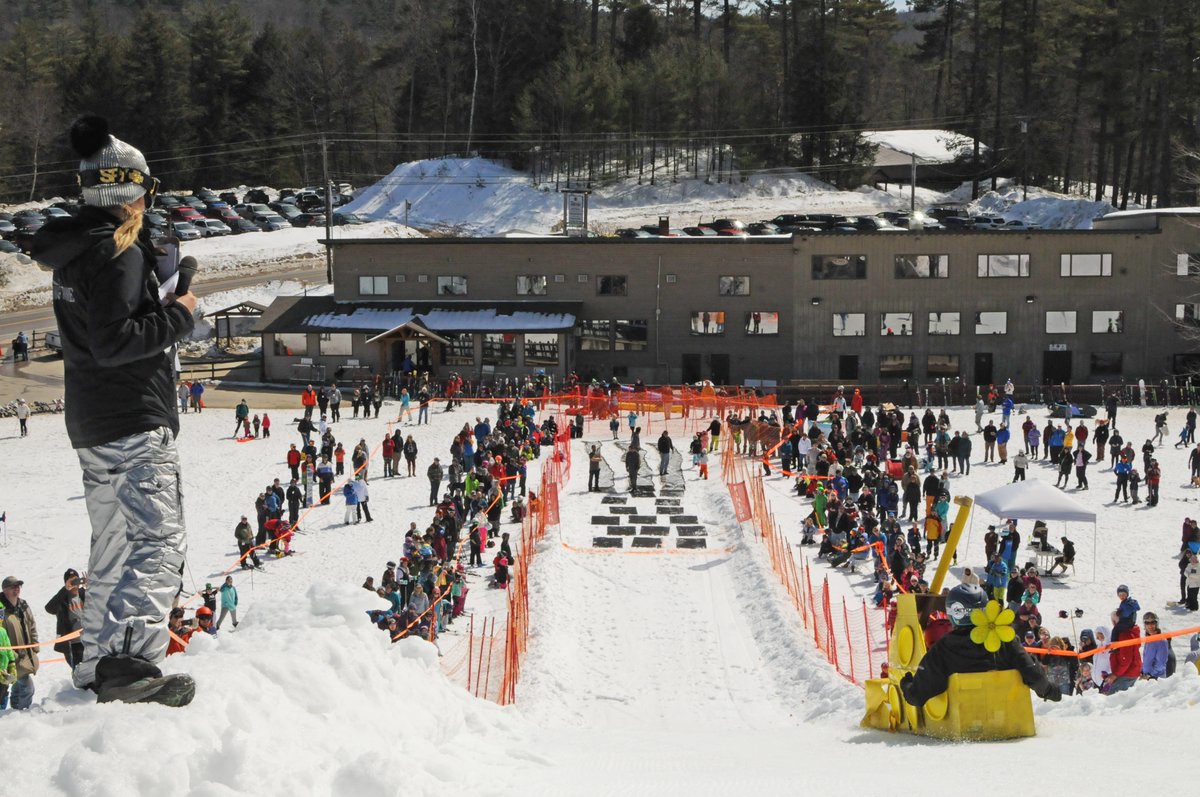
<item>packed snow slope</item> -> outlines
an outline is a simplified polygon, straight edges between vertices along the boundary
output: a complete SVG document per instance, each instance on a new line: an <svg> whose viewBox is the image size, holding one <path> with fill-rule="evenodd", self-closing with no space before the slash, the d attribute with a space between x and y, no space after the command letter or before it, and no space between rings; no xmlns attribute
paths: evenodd
<svg viewBox="0 0 1200 797"><path fill-rule="evenodd" d="M732 788L775 794L891 793L900 779L928 794L961 794L964 785L1010 778L1017 760L1051 768L1078 759L1081 748L1111 755L1107 779L1120 772L1153 792L1188 785L1200 679L1193 669L1109 699L1093 694L1037 706L1037 738L965 747L859 729L863 692L837 675L817 652L774 576L762 543L736 523L715 461L709 482L687 464L682 507L708 528L711 550L690 555L593 553L590 546L600 496L586 492L586 460L576 442L571 480L562 488L562 524L542 541L530 575L532 634L515 707L502 709L471 697L440 674L435 649L417 640L391 645L362 613L381 604L358 586L398 552L408 521L428 522L426 479L370 479L374 523L343 526L340 500L304 518L294 557L267 561L264 573L233 572L240 593L242 622L168 660L166 670L191 672L200 684L194 705L180 711L151 706L101 706L69 686L65 665L47 662L37 677L33 711L0 714L8 768L5 781L13 794L127 795L400 794L728 794ZM1090 491L1071 494L1100 513L1098 573L1091 578L1091 528L1065 528L1080 548L1077 575L1047 583L1042 611L1055 635L1072 632L1055 610L1084 608L1083 624L1097 625L1115 605L1114 586L1121 581L1171 629L1197 622L1164 608L1176 596L1178 527L1200 491L1186 486L1186 450L1159 447L1165 473L1161 505L1110 505L1111 474L1093 465ZM0 454L11 466L0 487L0 511L8 512L7 536L0 538L0 571L21 577L45 639L52 635L54 619L40 608L60 585L63 570L86 562L89 532L77 464L59 416L36 415L28 438L17 438L15 419L0 419ZM235 443L228 411L183 415L180 442L190 548L185 588L200 589L236 562L232 528L265 484L287 475L283 460L299 408L272 410L273 438ZM434 455L445 458L452 433L492 409L470 405L413 428L422 472ZM971 475L952 480L954 492L970 494L1009 482L1011 467L983 464L978 435ZM781 523L792 532L809 508L778 478L767 484ZM383 419L337 423L338 440L376 442L388 428ZM1151 433L1153 411L1122 408L1119 426L1137 444ZM498 610L500 594L485 589L477 570L467 609L485 615ZM606 425L591 423L585 434L614 466L619 454ZM864 595L871 577L830 574L833 594ZM980 565L985 517L978 517L959 565ZM1067 777L1055 789L1066 794L1092 793L1095 779ZM975 430L970 410L951 410L954 428ZM677 419L669 427L677 449L686 450L688 436ZM1154 767L1134 767L1139 753L1153 750ZM662 421L653 420L645 439L657 438ZM1029 478L1046 478L1046 468L1034 465ZM616 495L627 486L617 466ZM813 561L814 582L827 566Z"/></svg>

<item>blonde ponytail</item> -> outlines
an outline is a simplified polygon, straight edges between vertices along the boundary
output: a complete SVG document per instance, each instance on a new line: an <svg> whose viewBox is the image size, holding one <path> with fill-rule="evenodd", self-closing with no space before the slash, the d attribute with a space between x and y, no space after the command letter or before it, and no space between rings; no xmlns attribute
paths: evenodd
<svg viewBox="0 0 1200 797"><path fill-rule="evenodd" d="M119 256L136 242L142 228L144 208L125 205L120 208L125 219L115 231L114 236L116 246L114 257Z"/></svg>

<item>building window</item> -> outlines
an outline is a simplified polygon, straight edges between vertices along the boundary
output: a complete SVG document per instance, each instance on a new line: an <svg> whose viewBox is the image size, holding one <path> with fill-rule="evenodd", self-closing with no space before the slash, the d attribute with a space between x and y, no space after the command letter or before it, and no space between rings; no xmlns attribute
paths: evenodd
<svg viewBox="0 0 1200 797"><path fill-rule="evenodd" d="M442 347L442 364L456 366L474 366L474 336L470 334L459 334L449 338L449 344Z"/></svg>
<svg viewBox="0 0 1200 797"><path fill-rule="evenodd" d="M406 275L402 274L395 274L394 277L394 282L398 284L402 284L406 282Z"/></svg>
<svg viewBox="0 0 1200 797"><path fill-rule="evenodd" d="M463 296L467 295L467 278L464 276L437 276L437 294L440 296Z"/></svg>
<svg viewBox="0 0 1200 797"><path fill-rule="evenodd" d="M548 281L546 276L542 275L518 275L516 278L516 293L520 296L543 296L547 294L547 289Z"/></svg>
<svg viewBox="0 0 1200 797"><path fill-rule="evenodd" d="M1050 311L1045 313L1045 332L1048 334L1072 334L1076 332L1076 319L1077 315L1076 311Z"/></svg>
<svg viewBox="0 0 1200 797"><path fill-rule="evenodd" d="M619 275L602 275L597 278L597 295L604 296L619 296L623 297L627 295L627 277Z"/></svg>
<svg viewBox="0 0 1200 797"><path fill-rule="evenodd" d="M359 293L364 296L379 295L388 295L388 280L386 276L359 276Z"/></svg>
<svg viewBox="0 0 1200 797"><path fill-rule="evenodd" d="M554 274L554 283L565 283L565 274Z"/></svg>
<svg viewBox="0 0 1200 797"><path fill-rule="evenodd" d="M1194 303L1181 303L1175 305L1175 319L1177 323L1189 326L1200 326L1200 304Z"/></svg>
<svg viewBox="0 0 1200 797"><path fill-rule="evenodd" d="M745 331L746 335L779 335L779 312L753 311L746 313Z"/></svg>
<svg viewBox="0 0 1200 797"><path fill-rule="evenodd" d="M1112 353L1092 353L1090 356L1090 373L1094 375L1104 375L1109 376L1122 374L1123 368L1123 354L1118 352Z"/></svg>
<svg viewBox="0 0 1200 797"><path fill-rule="evenodd" d="M991 254L978 256L978 277L1028 277L1030 256L1026 254Z"/></svg>
<svg viewBox="0 0 1200 797"><path fill-rule="evenodd" d="M836 279L866 279L867 269L867 259L865 255L813 255L812 260L812 276L813 280Z"/></svg>
<svg viewBox="0 0 1200 797"><path fill-rule="evenodd" d="M950 377L956 377L960 375L960 356L948 354L929 354L927 359L926 371L929 378Z"/></svg>
<svg viewBox="0 0 1200 797"><path fill-rule="evenodd" d="M750 295L750 278L747 274L746 276L719 276L719 295L724 296L746 296Z"/></svg>
<svg viewBox="0 0 1200 797"><path fill-rule="evenodd" d="M516 366L516 335L512 333L484 333L482 337L482 364L496 366Z"/></svg>
<svg viewBox="0 0 1200 797"><path fill-rule="evenodd" d="M899 279L920 278L948 278L948 255L916 255L907 254L894 256L894 265L895 277Z"/></svg>
<svg viewBox="0 0 1200 797"><path fill-rule="evenodd" d="M665 274L665 280L666 284L677 284L677 274Z"/></svg>
<svg viewBox="0 0 1200 797"><path fill-rule="evenodd" d="M1092 311L1092 332L1103 334L1115 334L1124 332L1124 315L1123 311L1109 310L1111 311Z"/></svg>
<svg viewBox="0 0 1200 797"><path fill-rule="evenodd" d="M559 362L559 335L555 333L526 333L524 337L524 361L526 366L556 366Z"/></svg>
<svg viewBox="0 0 1200 797"><path fill-rule="evenodd" d="M648 321L644 320L617 320L615 324L615 350L622 351L645 351L648 347Z"/></svg>
<svg viewBox="0 0 1200 797"><path fill-rule="evenodd" d="M590 278L588 274L577 274L577 283L588 283Z"/></svg>
<svg viewBox="0 0 1200 797"><path fill-rule="evenodd" d="M580 320L577 332L578 348L583 351L611 351L611 322L606 320Z"/></svg>
<svg viewBox="0 0 1200 797"><path fill-rule="evenodd" d="M304 356L308 354L308 333L275 333L273 347L275 356Z"/></svg>
<svg viewBox="0 0 1200 797"><path fill-rule="evenodd" d="M985 311L975 313L975 335L986 335L1007 334L1007 312L1001 311Z"/></svg>
<svg viewBox="0 0 1200 797"><path fill-rule="evenodd" d="M352 335L347 333L320 333L319 338L319 354L325 356L348 356L353 353L352 340Z"/></svg>
<svg viewBox="0 0 1200 797"><path fill-rule="evenodd" d="M865 336L866 317L865 313L833 313L833 336Z"/></svg>
<svg viewBox="0 0 1200 797"><path fill-rule="evenodd" d="M1177 255L1176 276L1200 276L1200 253L1180 253Z"/></svg>
<svg viewBox="0 0 1200 797"><path fill-rule="evenodd" d="M424 284L429 282L429 276L425 274L419 274L417 280L419 284Z"/></svg>
<svg viewBox="0 0 1200 797"><path fill-rule="evenodd" d="M725 313L721 311L700 311L691 313L690 326L690 332L694 335L720 335L724 334Z"/></svg>
<svg viewBox="0 0 1200 797"><path fill-rule="evenodd" d="M913 318L911 313L881 313L881 321L880 334L884 336L911 336L913 333Z"/></svg>
<svg viewBox="0 0 1200 797"><path fill-rule="evenodd" d="M928 335L956 335L960 334L960 313L956 312L945 312L941 313L933 312L928 313Z"/></svg>
<svg viewBox="0 0 1200 797"><path fill-rule="evenodd" d="M911 355L884 355L880 361L880 378L908 378L913 376L913 359Z"/></svg>
<svg viewBox="0 0 1200 797"><path fill-rule="evenodd" d="M1112 254L1061 254L1060 277L1081 277L1112 276Z"/></svg>

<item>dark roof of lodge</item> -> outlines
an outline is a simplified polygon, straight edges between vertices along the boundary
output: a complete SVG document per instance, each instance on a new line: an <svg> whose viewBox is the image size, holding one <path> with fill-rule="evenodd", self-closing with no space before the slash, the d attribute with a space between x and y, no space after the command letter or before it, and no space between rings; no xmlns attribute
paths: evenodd
<svg viewBox="0 0 1200 797"><path fill-rule="evenodd" d="M266 333L289 332L328 332L332 331L377 333L388 332L412 320L431 331L442 333L475 332L544 332L569 330L576 326L576 319L583 303L579 301L501 301L444 299L423 301L378 301L338 302L331 296L310 296L300 298L279 316L256 331Z"/></svg>

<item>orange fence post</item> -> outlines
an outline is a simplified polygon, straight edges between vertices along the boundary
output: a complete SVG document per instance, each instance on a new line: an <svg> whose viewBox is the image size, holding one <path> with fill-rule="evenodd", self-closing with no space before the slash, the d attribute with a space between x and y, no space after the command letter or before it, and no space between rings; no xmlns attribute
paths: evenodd
<svg viewBox="0 0 1200 797"><path fill-rule="evenodd" d="M854 646L850 635L847 606L845 596L842 597L843 609L844 631L846 635L848 650L850 677L851 682L857 683L855 678L854 659Z"/></svg>
<svg viewBox="0 0 1200 797"><path fill-rule="evenodd" d="M868 611L865 598L862 598L862 605L864 628L867 646L868 672L868 678L875 677L875 672L873 664L873 641L870 633L868 617Z"/></svg>

